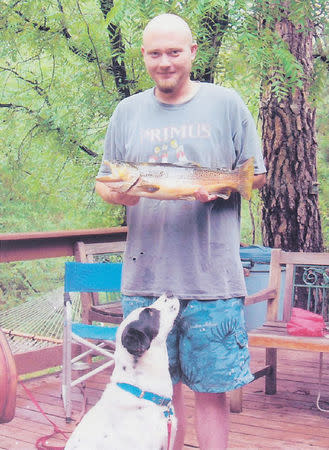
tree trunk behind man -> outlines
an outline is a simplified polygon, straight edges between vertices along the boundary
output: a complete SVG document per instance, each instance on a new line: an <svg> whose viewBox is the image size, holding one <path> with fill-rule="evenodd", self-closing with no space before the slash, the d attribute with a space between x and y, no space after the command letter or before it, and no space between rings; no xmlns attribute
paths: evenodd
<svg viewBox="0 0 329 450"><path fill-rule="evenodd" d="M265 85L262 93L260 113L262 122L262 135L265 161L268 169L267 182L261 193L264 204L263 213L263 233L264 245L271 247L277 247L289 251L323 251L323 244L318 203L316 158L317 146L315 134L315 109L310 100L310 89L313 73L312 38L312 24L308 23L303 29L295 26L286 18L282 18L276 25L276 30L287 44L290 51L303 68L305 76L302 87L287 91L288 95L280 99L274 91L271 79Z"/></svg>

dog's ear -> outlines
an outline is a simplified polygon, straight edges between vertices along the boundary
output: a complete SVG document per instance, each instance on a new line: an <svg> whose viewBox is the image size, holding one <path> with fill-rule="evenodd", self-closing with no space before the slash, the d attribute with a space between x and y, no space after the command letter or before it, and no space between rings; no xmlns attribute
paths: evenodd
<svg viewBox="0 0 329 450"><path fill-rule="evenodd" d="M133 327L133 323L130 323L125 329L122 334L121 340L123 345L127 350L131 354L138 357L143 356L141 355L150 348L151 341L146 334L139 330Z"/></svg>
<svg viewBox="0 0 329 450"><path fill-rule="evenodd" d="M142 356L144 352L148 350L152 341L158 333L160 320L159 319L160 312L153 308L146 308L141 311L138 319L128 324L123 331L121 339L122 344L127 350L131 354L138 357Z"/></svg>

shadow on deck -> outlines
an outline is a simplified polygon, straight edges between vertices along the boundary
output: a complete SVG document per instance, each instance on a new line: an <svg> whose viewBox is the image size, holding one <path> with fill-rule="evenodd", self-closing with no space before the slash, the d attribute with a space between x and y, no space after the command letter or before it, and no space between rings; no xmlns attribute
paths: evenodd
<svg viewBox="0 0 329 450"><path fill-rule="evenodd" d="M244 389L244 411L240 414L231 414L231 425L229 449L329 449L329 414L317 410L315 402L318 390L318 376L319 356L314 353L280 350L278 373L278 394L268 397L264 393L264 379L259 379ZM23 388L19 384L15 419L9 423L0 425L0 449L35 450L35 443L39 437L53 433L53 427L41 413L27 395ZM68 434L73 430L75 423L66 425L60 394L60 375L52 375L25 382L27 386L49 419ZM186 387L185 399L188 421L188 427L184 449L198 448L193 422L194 405L193 394ZM100 396L109 376L104 373L96 376L87 383L88 408L95 403ZM329 399L329 385L328 362L325 358L324 364L322 391L322 406L329 409L329 403L324 402ZM263 357L263 350L252 347L252 370L259 369ZM82 396L77 387L74 392L74 414L77 419L82 406ZM53 446L64 446L64 438L60 436L48 442Z"/></svg>

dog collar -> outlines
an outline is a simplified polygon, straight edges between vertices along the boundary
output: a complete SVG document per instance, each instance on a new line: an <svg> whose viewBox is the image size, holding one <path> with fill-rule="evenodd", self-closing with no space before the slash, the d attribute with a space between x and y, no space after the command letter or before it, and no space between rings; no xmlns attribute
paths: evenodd
<svg viewBox="0 0 329 450"><path fill-rule="evenodd" d="M171 403L171 398L167 398L162 396L160 396L151 392L144 391L139 388L136 386L126 383L117 383L117 386L139 398L142 398L150 401L158 405L163 406L167 406Z"/></svg>

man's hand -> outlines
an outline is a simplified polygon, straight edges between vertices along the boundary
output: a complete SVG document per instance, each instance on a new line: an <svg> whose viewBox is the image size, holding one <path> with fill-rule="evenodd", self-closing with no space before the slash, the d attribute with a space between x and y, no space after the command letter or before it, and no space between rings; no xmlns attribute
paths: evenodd
<svg viewBox="0 0 329 450"><path fill-rule="evenodd" d="M257 175L254 175L254 178L252 188L255 189L259 189L263 187L265 185L266 181L266 174L261 174Z"/></svg>
<svg viewBox="0 0 329 450"><path fill-rule="evenodd" d="M126 206L132 206L136 205L139 201L140 197L117 192L109 188L105 183L96 181L95 188L96 192L102 197L102 199L108 203L115 204L120 204Z"/></svg>
<svg viewBox="0 0 329 450"><path fill-rule="evenodd" d="M114 200L110 203L120 204L126 206L132 206L136 205L139 201L140 197L126 194L123 193L113 192L112 196L112 200Z"/></svg>
<svg viewBox="0 0 329 450"><path fill-rule="evenodd" d="M215 200L219 197L215 194L210 194L202 187L201 186L194 194L195 198L201 202L204 203Z"/></svg>

